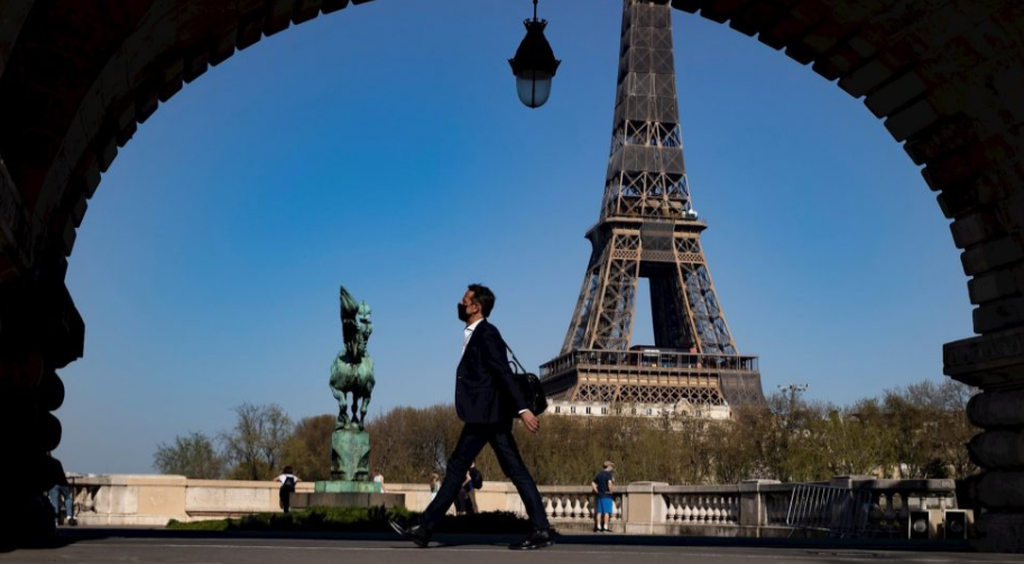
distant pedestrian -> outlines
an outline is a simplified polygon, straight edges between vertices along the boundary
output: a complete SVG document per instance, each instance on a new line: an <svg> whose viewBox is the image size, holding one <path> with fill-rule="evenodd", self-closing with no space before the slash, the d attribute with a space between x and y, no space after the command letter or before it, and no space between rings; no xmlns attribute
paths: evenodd
<svg viewBox="0 0 1024 564"><path fill-rule="evenodd" d="M483 485L483 477L481 471L476 467L475 460L471 465L469 471L468 469L468 474L470 478L470 485L472 490L480 490Z"/></svg>
<svg viewBox="0 0 1024 564"><path fill-rule="evenodd" d="M292 466L285 466L282 473L274 479L281 483L279 495L280 497L280 505L284 513L289 513L290 505L290 495L295 492L296 484L301 481L293 472Z"/></svg>
<svg viewBox="0 0 1024 564"><path fill-rule="evenodd" d="M432 502L436 496L438 491L440 487L440 476L437 472L431 473L430 490L430 501Z"/></svg>
<svg viewBox="0 0 1024 564"><path fill-rule="evenodd" d="M614 511L614 505L612 495L614 491L614 464L610 461L604 461L603 468L593 479L591 484L592 490L596 495L595 532L611 532L610 523L611 516Z"/></svg>
<svg viewBox="0 0 1024 564"><path fill-rule="evenodd" d="M455 502L457 514L476 514L477 510L473 498L472 492L481 488L483 484L483 480L482 473L476 468L474 460L467 472L464 480Z"/></svg>
<svg viewBox="0 0 1024 564"><path fill-rule="evenodd" d="M74 497L72 489L68 483L67 476L60 461L50 455L48 460L49 464L49 471L55 484L49 492L49 497L55 513L56 521L58 525L64 524L65 520L71 525L77 524L73 509L73 501Z"/></svg>
<svg viewBox="0 0 1024 564"><path fill-rule="evenodd" d="M382 494L384 491L384 478L382 474L379 470L375 469L373 473L372 481L380 485L379 486Z"/></svg>

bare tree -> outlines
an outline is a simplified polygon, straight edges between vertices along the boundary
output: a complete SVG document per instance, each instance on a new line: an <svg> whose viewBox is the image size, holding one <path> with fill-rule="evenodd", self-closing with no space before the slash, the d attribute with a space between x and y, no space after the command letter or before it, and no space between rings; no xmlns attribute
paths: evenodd
<svg viewBox="0 0 1024 564"><path fill-rule="evenodd" d="M964 445L976 431L965 418L966 405L975 390L951 380L940 383L925 382L886 392L879 398L863 399L847 407L804 401L798 388L770 395L767 408L737 409L729 422L679 416L637 417L629 407L600 417L545 417L544 432L533 436L516 424L514 433L525 462L539 483L555 485L587 485L604 460L616 461L619 481L649 480L673 483L728 483L751 478L770 478L785 481L819 481L837 475L890 473L896 469L901 477L964 477L976 471ZM235 408L235 427L219 436L224 448L223 458L216 453L210 440L199 432L177 438L174 445L159 444L153 463L160 471L196 477L223 476L225 458L232 464L228 476L240 479L270 479L284 462L295 467L305 480L325 479L328 475L330 434L333 430L333 415L304 418L296 428L279 405L254 405L246 403ZM451 404L423 408L397 407L374 418L367 427L373 437L372 464L394 482L426 482L431 472L444 471L447 457L454 449L461 425ZM485 476L499 478L502 472L489 448L484 450L476 463Z"/></svg>
<svg viewBox="0 0 1024 564"><path fill-rule="evenodd" d="M309 481L326 480L330 479L331 453L331 438L336 422L336 415L327 414L303 418L298 422L284 447L281 463L294 467L294 471L302 480Z"/></svg>
<svg viewBox="0 0 1024 564"><path fill-rule="evenodd" d="M154 455L154 466L160 473L182 475L190 478L205 479L219 479L223 477L226 465L224 458L216 449L212 441L204 434L200 432L192 432L186 436L177 436L171 446L160 442Z"/></svg>
<svg viewBox="0 0 1024 564"><path fill-rule="evenodd" d="M292 431L292 421L278 404L258 405L244 403L234 408L237 418L233 429L220 435L227 457L234 465L230 472L231 476L239 479L270 480L278 470L279 458L286 442Z"/></svg>

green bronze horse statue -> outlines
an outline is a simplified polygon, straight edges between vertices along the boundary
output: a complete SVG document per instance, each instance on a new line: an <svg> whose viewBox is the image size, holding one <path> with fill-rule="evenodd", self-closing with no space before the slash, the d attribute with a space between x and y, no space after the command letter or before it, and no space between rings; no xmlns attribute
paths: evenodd
<svg viewBox="0 0 1024 564"><path fill-rule="evenodd" d="M365 301L358 304L342 285L340 289L340 313L342 326L343 346L331 365L330 387L339 404L339 412L335 430L349 429L354 426L360 430L365 429L365 419L375 382L373 362L367 351L367 342L372 332L371 309ZM348 414L347 394L352 393L351 419Z"/></svg>

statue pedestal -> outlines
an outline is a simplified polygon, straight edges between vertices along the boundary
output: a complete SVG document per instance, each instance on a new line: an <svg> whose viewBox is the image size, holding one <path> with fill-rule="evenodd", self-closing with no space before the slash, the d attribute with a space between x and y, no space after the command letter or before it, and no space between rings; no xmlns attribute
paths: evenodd
<svg viewBox="0 0 1024 564"><path fill-rule="evenodd" d="M371 481L367 482L365 481L361 482L337 480L331 480L329 481L316 481L314 491L317 493L355 493L378 494L383 493L380 483Z"/></svg>
<svg viewBox="0 0 1024 564"><path fill-rule="evenodd" d="M369 434L365 431L353 429L343 429L333 431L331 445L331 472L332 482L371 483L369 471L370 441ZM353 491L355 490L323 490L326 491Z"/></svg>
<svg viewBox="0 0 1024 564"><path fill-rule="evenodd" d="M405 507L405 495L393 493L389 494L383 493L380 483L368 481L330 480L315 482L314 493L310 494L292 494L292 506L297 509L304 509L312 507L353 507L366 508L382 506L386 508L399 507Z"/></svg>
<svg viewBox="0 0 1024 564"><path fill-rule="evenodd" d="M370 480L369 464L370 440L368 432L356 429L339 429L332 434L331 447L331 472L332 480L315 482L314 493L291 493L291 506L298 510L314 507L353 507L366 508L382 506L386 508L405 507L405 494L386 494L382 492L381 484Z"/></svg>
<svg viewBox="0 0 1024 564"><path fill-rule="evenodd" d="M301 510L316 507L356 507L360 508L381 507L388 508L405 507L405 495L394 493L380 493L380 487L379 483L369 482L317 481L315 487L315 493L291 493L291 507L296 510Z"/></svg>

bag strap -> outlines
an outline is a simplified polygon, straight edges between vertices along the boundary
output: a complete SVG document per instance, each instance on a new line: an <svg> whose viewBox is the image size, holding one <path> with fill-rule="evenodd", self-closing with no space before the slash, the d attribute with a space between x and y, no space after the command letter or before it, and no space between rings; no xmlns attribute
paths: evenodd
<svg viewBox="0 0 1024 564"><path fill-rule="evenodd" d="M512 358L509 362L510 366L513 368L513 372L517 374L527 374L527 372L523 366L518 360L515 355L510 346L505 341L506 348ZM518 368L518 371L514 370Z"/></svg>

